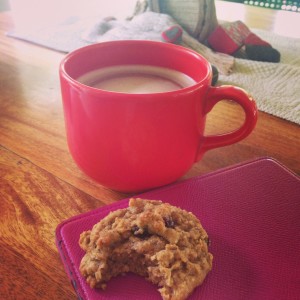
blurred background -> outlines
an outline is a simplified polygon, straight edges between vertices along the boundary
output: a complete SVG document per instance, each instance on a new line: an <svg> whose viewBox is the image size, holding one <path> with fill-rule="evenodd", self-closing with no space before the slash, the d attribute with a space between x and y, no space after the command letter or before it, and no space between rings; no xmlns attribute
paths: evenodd
<svg viewBox="0 0 300 300"><path fill-rule="evenodd" d="M250 5L264 7L274 9L285 10L296 11L300 12L300 0L222 0L224 1L231 2L242 3ZM0 11L9 10L11 6L10 3L11 0L0 0ZM119 1L109 1L109 3L118 2L121 6L123 2L127 7L127 2L133 2L130 0L123 0ZM79 1L68 1L73 4L72 5L72 6L77 4L81 2ZM22 0L17 1L26 3L31 1ZM93 2L106 2L106 6L108 1L104 1L99 0ZM46 2L41 0L40 3L43 3ZM61 0L63 1L58 1L62 3L65 1ZM47 1L50 2L56 2L54 1ZM91 1L87 2L90 3ZM116 3L113 4L116 5Z"/></svg>
<svg viewBox="0 0 300 300"><path fill-rule="evenodd" d="M33 29L40 28L44 26L51 25L64 20L70 16L84 17L104 16L102 17L112 16L119 18L125 18L132 15L137 0L90 0L86 1L80 0L0 0L0 11L11 10L13 17L15 29L29 32ZM278 34L293 37L299 37L300 0L223 0L215 0L218 19L230 21L243 20L248 26L272 31ZM253 10L246 9L244 8L253 6Z"/></svg>
<svg viewBox="0 0 300 300"><path fill-rule="evenodd" d="M300 11L300 0L223 0L226 1L231 2L242 3L255 6L264 7L274 9L291 11L298 12Z"/></svg>

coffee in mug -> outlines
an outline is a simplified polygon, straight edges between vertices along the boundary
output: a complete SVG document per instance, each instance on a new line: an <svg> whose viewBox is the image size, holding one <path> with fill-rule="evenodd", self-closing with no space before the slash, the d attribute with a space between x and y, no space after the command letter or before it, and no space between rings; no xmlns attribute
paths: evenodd
<svg viewBox="0 0 300 300"><path fill-rule="evenodd" d="M133 41L114 41L95 44L78 49L66 55L60 66L60 78L68 145L71 153L78 166L88 175L104 186L123 192L139 192L171 183L182 177L209 150L238 142L248 136L254 128L257 120L257 110L255 102L249 94L240 88L232 86L211 86L212 70L208 61L195 51L178 45L152 41ZM245 119L243 125L232 132L210 136L205 136L206 117L216 104L223 99L234 101L242 107L245 113Z"/></svg>
<svg viewBox="0 0 300 300"><path fill-rule="evenodd" d="M77 78L78 81L92 87L104 90L116 92L140 94L149 93L158 93L178 90L195 84L195 81L187 75L178 71L167 68L148 65L122 65L118 66L107 67L91 71Z"/></svg>

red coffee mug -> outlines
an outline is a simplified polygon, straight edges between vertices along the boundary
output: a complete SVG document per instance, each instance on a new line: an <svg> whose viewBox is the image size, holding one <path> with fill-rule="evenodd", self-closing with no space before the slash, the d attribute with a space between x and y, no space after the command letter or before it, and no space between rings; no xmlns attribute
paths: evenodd
<svg viewBox="0 0 300 300"><path fill-rule="evenodd" d="M182 46L152 41L113 41L83 47L68 54L63 60L60 66L60 76L68 145L74 160L85 173L101 184L115 190L126 192L136 192L164 185L175 181L184 175L195 162L199 161L207 150L235 143L249 135L254 128L257 120L257 110L255 102L244 90L231 86L211 87L212 71L209 63L199 54ZM157 93L131 94L122 92L114 92L103 90L80 83L77 79L88 72L110 66L131 65L157 66L179 71L193 78L195 83L191 86L172 91ZM224 99L232 100L240 104L246 114L244 124L233 132L214 136L204 136L204 132L206 116L216 103Z"/></svg>

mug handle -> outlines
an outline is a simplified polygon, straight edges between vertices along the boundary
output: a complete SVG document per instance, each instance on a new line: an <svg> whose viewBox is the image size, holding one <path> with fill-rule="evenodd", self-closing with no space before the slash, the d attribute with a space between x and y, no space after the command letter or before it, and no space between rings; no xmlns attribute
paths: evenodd
<svg viewBox="0 0 300 300"><path fill-rule="evenodd" d="M235 143L243 139L249 135L253 130L256 124L257 120L257 109L256 104L253 98L244 90L234 86L225 85L217 87L210 86L207 93L207 100L206 105L204 109L204 115L208 114L217 103L222 100L231 100L239 104L243 109L245 113L245 119L243 125L239 128L231 132L219 135L205 136L204 141L200 148L198 152L197 161L201 158L204 153L205 152L211 149L228 145Z"/></svg>

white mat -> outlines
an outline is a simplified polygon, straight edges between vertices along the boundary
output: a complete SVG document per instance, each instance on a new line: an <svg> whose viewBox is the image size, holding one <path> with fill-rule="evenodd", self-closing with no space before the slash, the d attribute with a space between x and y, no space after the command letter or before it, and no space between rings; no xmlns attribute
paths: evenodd
<svg viewBox="0 0 300 300"><path fill-rule="evenodd" d="M268 42L281 53L281 63L270 63L260 62L242 59L236 59L233 71L230 75L220 75L218 84L229 84L236 85L245 89L253 96L257 103L258 109L284 119L300 124L300 39L297 39L279 36L272 33L260 30L252 30L257 34ZM63 52L68 52L80 47L91 44L82 38L91 23L87 23L86 20L80 20L75 17L53 27L40 29L35 32L11 32L8 35L25 40ZM148 18L146 24L146 30L140 27L141 32L135 31L134 35L123 27L107 34L96 41L99 42L110 38L115 39L146 39L160 39L160 32L164 23L160 17L160 22L154 21L152 30ZM203 50L203 45L199 43L196 49ZM166 26L171 25L166 21Z"/></svg>

